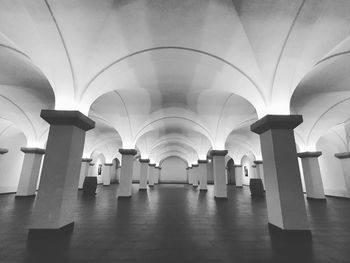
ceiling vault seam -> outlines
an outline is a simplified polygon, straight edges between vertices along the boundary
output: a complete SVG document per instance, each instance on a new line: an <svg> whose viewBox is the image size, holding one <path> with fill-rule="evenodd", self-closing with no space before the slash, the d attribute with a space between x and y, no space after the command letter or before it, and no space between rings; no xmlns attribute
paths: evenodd
<svg viewBox="0 0 350 263"><path fill-rule="evenodd" d="M114 90L114 91L119 97L122 102L124 108L127 115L129 127L131 136L132 139L133 137L133 132L131 124L130 116L128 110L126 106L126 104L121 95L117 90Z"/></svg>
<svg viewBox="0 0 350 263"><path fill-rule="evenodd" d="M73 92L75 100L76 98L76 84L77 86L76 80L75 73L73 65L69 51L64 38L63 35L63 34L57 21L53 11L48 1L49 0L45 0L45 3L52 19L55 25L57 31L61 40L66 56L68 61L71 73L73 84Z"/></svg>
<svg viewBox="0 0 350 263"><path fill-rule="evenodd" d="M281 60L285 50L290 36L293 30L299 16L301 12L306 1L307 0L303 0L297 11L297 12L288 31L284 41L282 45L281 50L278 57L275 67L271 82L271 84L269 98L270 102L272 99L275 82L276 77L277 73L280 63Z"/></svg>
<svg viewBox="0 0 350 263"><path fill-rule="evenodd" d="M325 115L331 110L341 104L349 100L350 100L350 97L348 97L334 104L321 114L317 119L311 128L307 136L307 143L309 143L309 140L312 132L317 124L322 118Z"/></svg>
<svg viewBox="0 0 350 263"><path fill-rule="evenodd" d="M84 95L91 84L103 73L113 66L131 57L148 52L163 50L170 49L181 50L186 51L193 52L209 56L210 57L220 61L234 69L240 73L255 87L261 98L264 102L266 105L266 100L264 95L259 86L254 80L254 79L241 69L228 61L222 58L211 53L196 49L178 46L158 46L160 47L155 47L141 50L131 53L116 60L106 66L96 73L87 83L81 93L80 98L81 99Z"/></svg>
<svg viewBox="0 0 350 263"><path fill-rule="evenodd" d="M8 101L9 102L19 110L24 116L28 121L36 138L37 139L38 139L38 135L33 123L29 117L23 109L13 101L5 96L0 94L0 97L4 98L3 99ZM22 132L24 132L23 130Z"/></svg>

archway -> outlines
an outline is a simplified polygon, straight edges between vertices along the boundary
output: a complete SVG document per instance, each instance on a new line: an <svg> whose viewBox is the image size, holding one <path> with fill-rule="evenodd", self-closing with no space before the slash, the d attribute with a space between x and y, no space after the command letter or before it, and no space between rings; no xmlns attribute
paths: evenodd
<svg viewBox="0 0 350 263"><path fill-rule="evenodd" d="M161 165L162 169L160 179L160 183L174 183L185 184L187 181L187 177L186 170L187 166L186 162L182 159L178 157L174 156L170 156L162 161Z"/></svg>

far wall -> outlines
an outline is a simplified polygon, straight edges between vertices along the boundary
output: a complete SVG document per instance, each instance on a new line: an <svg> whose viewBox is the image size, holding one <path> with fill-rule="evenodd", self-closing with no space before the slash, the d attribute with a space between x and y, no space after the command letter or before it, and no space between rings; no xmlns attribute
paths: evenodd
<svg viewBox="0 0 350 263"><path fill-rule="evenodd" d="M186 171L187 165L183 160L177 157L169 157L163 161L161 165L162 169L161 170L160 183L186 183L187 181L187 175Z"/></svg>

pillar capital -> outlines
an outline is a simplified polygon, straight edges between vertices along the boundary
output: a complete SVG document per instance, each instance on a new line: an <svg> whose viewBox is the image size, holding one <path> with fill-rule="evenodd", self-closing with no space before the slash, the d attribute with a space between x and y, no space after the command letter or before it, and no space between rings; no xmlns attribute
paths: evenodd
<svg viewBox="0 0 350 263"><path fill-rule="evenodd" d="M156 166L155 168L161 170L162 168L160 166Z"/></svg>
<svg viewBox="0 0 350 263"><path fill-rule="evenodd" d="M148 159L141 159L140 157L139 162L142 163L148 163L151 161Z"/></svg>
<svg viewBox="0 0 350 263"><path fill-rule="evenodd" d="M154 163L150 163L149 166L154 167L157 165Z"/></svg>
<svg viewBox="0 0 350 263"><path fill-rule="evenodd" d="M223 156L227 155L228 151L226 150L211 150L210 153L211 156Z"/></svg>
<svg viewBox="0 0 350 263"><path fill-rule="evenodd" d="M267 115L262 118L258 120L250 126L251 131L255 132L253 133L261 134L271 129L279 129L290 130L295 128L303 122L303 119L301 115Z"/></svg>
<svg viewBox="0 0 350 263"><path fill-rule="evenodd" d="M242 167L242 165L240 165L236 164L238 165L233 165L233 167L237 168L235 167L239 168L237 167Z"/></svg>
<svg viewBox="0 0 350 263"><path fill-rule="evenodd" d="M113 166L113 163L104 163L104 166Z"/></svg>
<svg viewBox="0 0 350 263"><path fill-rule="evenodd" d="M41 154L45 154L45 149L37 148L25 147L21 147L21 149L20 150L25 153Z"/></svg>
<svg viewBox="0 0 350 263"><path fill-rule="evenodd" d="M334 156L339 159L346 159L350 158L350 152L344 152L342 153L336 153Z"/></svg>
<svg viewBox="0 0 350 263"><path fill-rule="evenodd" d="M94 163L89 163L89 166L94 166L96 164Z"/></svg>
<svg viewBox="0 0 350 263"><path fill-rule="evenodd" d="M95 126L95 122L80 112L78 111L53 110L42 110L40 116L51 125L70 125L75 126L85 131L92 130Z"/></svg>
<svg viewBox="0 0 350 263"><path fill-rule="evenodd" d="M322 155L322 152L320 151L311 152L305 151L307 152L303 152L297 153L297 156L300 158L316 158Z"/></svg>
<svg viewBox="0 0 350 263"><path fill-rule="evenodd" d="M4 148L0 148L0 154L4 154L8 152L9 150Z"/></svg>
<svg viewBox="0 0 350 263"><path fill-rule="evenodd" d="M256 168L256 165L254 164L250 167L255 168Z"/></svg>
<svg viewBox="0 0 350 263"><path fill-rule="evenodd" d="M82 158L82 162L86 162L90 163L93 159L89 158Z"/></svg>
<svg viewBox="0 0 350 263"><path fill-rule="evenodd" d="M137 151L134 149L119 149L119 153L123 155L133 155L133 156L137 154Z"/></svg>
<svg viewBox="0 0 350 263"><path fill-rule="evenodd" d="M196 164L194 164L193 163L192 168L194 167L198 167L200 165Z"/></svg>
<svg viewBox="0 0 350 263"><path fill-rule="evenodd" d="M208 160L203 160L199 159L198 162L200 164L208 163Z"/></svg>
<svg viewBox="0 0 350 263"><path fill-rule="evenodd" d="M263 161L261 160L255 160L254 163L256 165L263 164Z"/></svg>

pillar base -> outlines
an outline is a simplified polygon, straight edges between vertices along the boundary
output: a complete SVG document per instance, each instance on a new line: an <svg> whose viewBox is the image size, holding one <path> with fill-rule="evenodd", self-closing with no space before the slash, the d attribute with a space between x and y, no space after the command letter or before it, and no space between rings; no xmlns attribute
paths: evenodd
<svg viewBox="0 0 350 263"><path fill-rule="evenodd" d="M16 194L15 199L21 199L32 198L36 197L36 194L32 194L34 195L17 195Z"/></svg>
<svg viewBox="0 0 350 263"><path fill-rule="evenodd" d="M270 233L273 237L293 239L302 240L312 240L312 234L310 230L285 230L278 227L270 223L268 223L268 228Z"/></svg>
<svg viewBox="0 0 350 263"><path fill-rule="evenodd" d="M131 194L130 196L119 196L116 198L121 199L130 199L131 198Z"/></svg>
<svg viewBox="0 0 350 263"><path fill-rule="evenodd" d="M207 192L207 189L199 189L200 191Z"/></svg>
<svg viewBox="0 0 350 263"><path fill-rule="evenodd" d="M147 191L147 188L139 188L139 191Z"/></svg>
<svg viewBox="0 0 350 263"><path fill-rule="evenodd" d="M57 229L29 229L28 239L43 239L52 238L63 237L69 235L73 232L74 226L74 222Z"/></svg>
<svg viewBox="0 0 350 263"><path fill-rule="evenodd" d="M326 202L328 200L325 198L319 198L307 197L306 196L307 200L314 201Z"/></svg>
<svg viewBox="0 0 350 263"><path fill-rule="evenodd" d="M220 200L224 200L222 201L226 200L225 201L229 198L225 197L220 197L214 196L214 199L219 201Z"/></svg>
<svg viewBox="0 0 350 263"><path fill-rule="evenodd" d="M195 188L197 188L199 186L197 185L191 185Z"/></svg>

